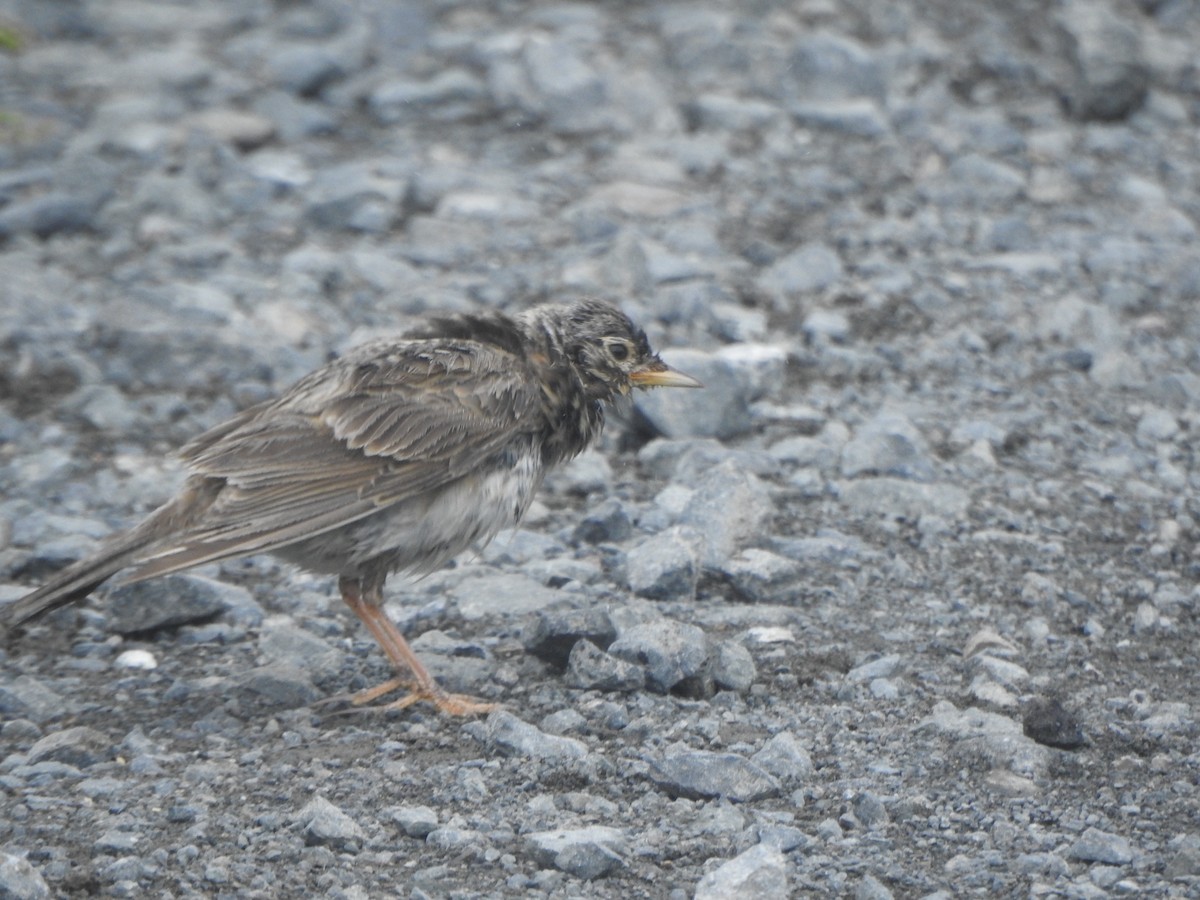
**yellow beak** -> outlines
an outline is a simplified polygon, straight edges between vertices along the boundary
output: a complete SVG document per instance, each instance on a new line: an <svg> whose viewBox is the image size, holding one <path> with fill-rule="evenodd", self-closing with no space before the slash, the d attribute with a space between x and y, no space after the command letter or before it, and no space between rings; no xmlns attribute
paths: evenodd
<svg viewBox="0 0 1200 900"><path fill-rule="evenodd" d="M630 381L639 388L662 387L673 387L702 388L703 384L697 380L683 373L668 366L658 358L654 358L630 372Z"/></svg>

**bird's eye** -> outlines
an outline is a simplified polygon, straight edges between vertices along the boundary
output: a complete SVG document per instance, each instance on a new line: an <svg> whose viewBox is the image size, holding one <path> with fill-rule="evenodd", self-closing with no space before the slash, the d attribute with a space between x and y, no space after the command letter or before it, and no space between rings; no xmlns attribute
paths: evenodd
<svg viewBox="0 0 1200 900"><path fill-rule="evenodd" d="M628 344L622 341L613 341L606 346L610 355L616 362L623 362L628 359L630 352Z"/></svg>

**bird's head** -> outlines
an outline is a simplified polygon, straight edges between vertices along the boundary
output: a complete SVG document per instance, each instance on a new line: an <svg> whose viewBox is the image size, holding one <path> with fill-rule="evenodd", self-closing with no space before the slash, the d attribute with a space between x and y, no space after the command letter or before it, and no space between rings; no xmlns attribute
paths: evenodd
<svg viewBox="0 0 1200 900"><path fill-rule="evenodd" d="M633 388L668 387L703 387L699 381L667 365L651 348L645 333L615 306L600 300L585 300L563 307L544 308L554 317L560 349L580 379L588 396L595 400L606 400L617 394L627 395Z"/></svg>

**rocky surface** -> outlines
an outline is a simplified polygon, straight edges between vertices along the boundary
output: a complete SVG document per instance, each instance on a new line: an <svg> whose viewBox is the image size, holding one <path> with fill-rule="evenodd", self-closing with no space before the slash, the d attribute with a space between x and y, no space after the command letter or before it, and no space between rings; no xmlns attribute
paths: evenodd
<svg viewBox="0 0 1200 900"><path fill-rule="evenodd" d="M1191 429L1200 426L1200 68L1200 7L1187 0L961 3L542 4L521 2L0 0L0 602L156 506L180 480L170 449L349 346L429 310L508 308L585 293L618 299L707 391L650 394L611 426L602 446L552 478L520 531L420 582L393 581L390 608L444 684L503 704L490 718L456 722L419 709L349 712L329 699L388 677L383 657L322 580L259 557L94 598L9 637L0 656L0 896L705 897L1197 896L1200 891L1200 755L1197 750L1197 476Z"/></svg>

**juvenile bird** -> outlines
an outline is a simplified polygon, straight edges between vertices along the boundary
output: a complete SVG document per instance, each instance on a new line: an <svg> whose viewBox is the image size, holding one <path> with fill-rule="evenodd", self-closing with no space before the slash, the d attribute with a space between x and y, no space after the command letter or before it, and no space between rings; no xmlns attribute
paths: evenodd
<svg viewBox="0 0 1200 900"><path fill-rule="evenodd" d="M636 387L700 387L698 381L669 367L653 352L643 331L613 305L595 299L566 305L542 305L510 317L499 312L432 318L398 338L365 344L303 378L276 399L260 403L190 441L179 453L191 472L180 493L131 530L113 538L95 554L66 568L37 590L0 608L0 623L10 626L87 596L102 583L125 569L124 582L134 582L248 554L270 553L313 572L337 575L342 599L364 623L399 672L399 678L355 696L355 703L366 702L403 685L410 690L393 708L427 699L444 712L460 715L488 710L490 705L442 690L382 609L384 581L393 572L426 573L520 521L548 469L584 450L600 433L606 403Z"/></svg>

